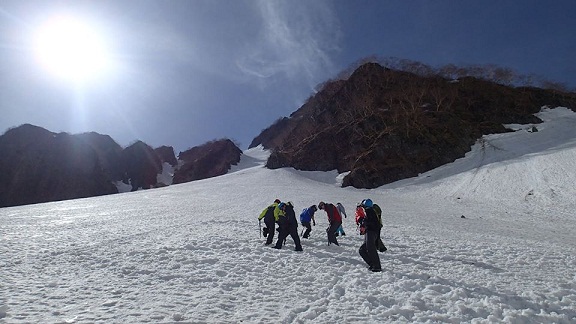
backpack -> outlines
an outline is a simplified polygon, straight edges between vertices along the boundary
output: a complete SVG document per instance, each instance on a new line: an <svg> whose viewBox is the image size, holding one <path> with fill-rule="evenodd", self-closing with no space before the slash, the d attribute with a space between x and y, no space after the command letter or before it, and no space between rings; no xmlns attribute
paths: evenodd
<svg viewBox="0 0 576 324"><path fill-rule="evenodd" d="M267 221L274 220L274 211L276 207L277 206L272 205L270 206L269 206L265 214L264 219L265 223Z"/></svg>
<svg viewBox="0 0 576 324"><path fill-rule="evenodd" d="M363 208L360 206L359 205L356 209L355 214L355 220L360 233L360 235L364 235L366 231L365 225L364 224L364 220L366 216L364 208Z"/></svg>
<svg viewBox="0 0 576 324"><path fill-rule="evenodd" d="M287 204L286 207L285 212L285 216L283 216L287 219L285 220L286 224L287 225L291 227L297 227L298 225L293 207L291 204Z"/></svg>
<svg viewBox="0 0 576 324"><path fill-rule="evenodd" d="M380 222L380 227L384 226L383 225L382 220L382 211L379 205L375 204L374 203L372 208L375 210L375 211L378 218L379 224Z"/></svg>

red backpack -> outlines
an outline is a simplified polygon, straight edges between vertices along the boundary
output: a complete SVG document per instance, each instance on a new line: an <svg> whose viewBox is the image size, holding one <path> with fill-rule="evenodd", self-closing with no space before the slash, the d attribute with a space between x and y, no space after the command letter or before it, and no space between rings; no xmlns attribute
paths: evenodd
<svg viewBox="0 0 576 324"><path fill-rule="evenodd" d="M356 207L355 216L355 220L357 225L360 232L360 235L364 235L366 231L364 224L364 220L366 216L364 208L360 206L358 206Z"/></svg>

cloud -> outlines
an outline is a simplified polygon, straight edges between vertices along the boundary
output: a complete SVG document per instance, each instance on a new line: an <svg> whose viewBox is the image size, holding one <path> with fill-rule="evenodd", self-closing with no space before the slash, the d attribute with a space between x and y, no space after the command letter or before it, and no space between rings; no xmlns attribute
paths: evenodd
<svg viewBox="0 0 576 324"><path fill-rule="evenodd" d="M312 85L317 81L319 73L323 79L327 71L331 71L332 67L331 54L338 51L341 34L338 20L333 9L330 4L324 1L302 2L258 1L258 7L262 22L262 31L236 61L238 68L247 76L254 78L268 79L279 76L300 80L304 79Z"/></svg>

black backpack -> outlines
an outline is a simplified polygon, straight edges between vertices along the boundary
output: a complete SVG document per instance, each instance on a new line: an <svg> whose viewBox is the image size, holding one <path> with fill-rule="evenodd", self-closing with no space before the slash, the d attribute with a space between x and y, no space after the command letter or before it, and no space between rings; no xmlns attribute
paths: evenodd
<svg viewBox="0 0 576 324"><path fill-rule="evenodd" d="M268 207L268 209L265 214L264 218L263 218L265 222L267 221L274 220L274 211L276 206L272 205Z"/></svg>

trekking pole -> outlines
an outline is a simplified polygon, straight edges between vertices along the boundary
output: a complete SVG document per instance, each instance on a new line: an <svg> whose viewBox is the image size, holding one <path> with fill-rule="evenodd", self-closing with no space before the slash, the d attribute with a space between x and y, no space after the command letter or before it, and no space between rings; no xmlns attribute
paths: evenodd
<svg viewBox="0 0 576 324"><path fill-rule="evenodd" d="M261 222L261 220L258 221L259 225L259 237L262 238Z"/></svg>

